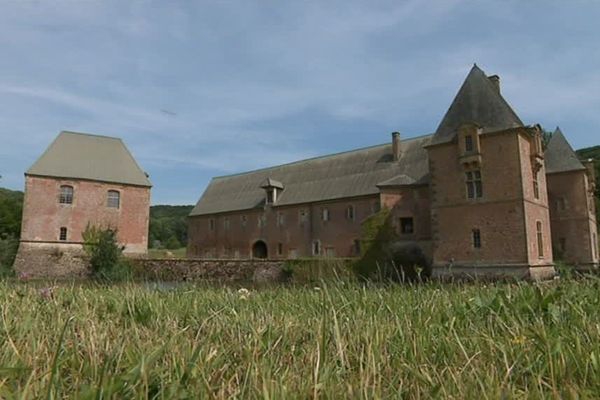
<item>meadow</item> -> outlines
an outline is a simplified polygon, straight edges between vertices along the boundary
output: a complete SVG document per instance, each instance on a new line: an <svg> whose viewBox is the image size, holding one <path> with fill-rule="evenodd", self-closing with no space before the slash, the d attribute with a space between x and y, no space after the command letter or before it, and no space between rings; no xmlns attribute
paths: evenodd
<svg viewBox="0 0 600 400"><path fill-rule="evenodd" d="M0 399L74 398L85 399L240 398L244 399L335 398L482 398L593 398L600 393L600 279L591 277L578 280L563 280L539 284L521 283L469 284L367 285L342 280L306 286L279 286L249 289L203 285L124 284L111 286L88 284L59 284L49 289L34 283L0 282Z"/></svg>

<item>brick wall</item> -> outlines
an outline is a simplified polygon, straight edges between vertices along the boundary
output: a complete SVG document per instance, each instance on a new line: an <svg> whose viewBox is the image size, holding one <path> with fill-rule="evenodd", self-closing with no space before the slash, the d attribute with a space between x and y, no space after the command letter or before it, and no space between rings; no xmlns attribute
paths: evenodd
<svg viewBox="0 0 600 400"><path fill-rule="evenodd" d="M269 258L276 259L307 257L312 256L312 244L316 239L320 242L321 254L339 257L351 257L357 255L353 243L360 238L361 222L380 207L379 195L294 206L280 207L275 206L257 210L252 210L207 216L190 217L188 225L188 257L223 258L251 258L252 246L256 241L261 240L267 244ZM349 206L354 207L354 218L347 218L346 214ZM323 209L328 209L329 221L323 221ZM215 226L211 229L211 218Z"/></svg>
<svg viewBox="0 0 600 400"><path fill-rule="evenodd" d="M146 253L147 249L150 196L150 188L90 181L27 176L25 192L21 240L27 242L43 242L47 243L58 242L61 227L67 227L67 243L79 243L83 241L82 234L88 223L102 226L117 228L119 242L125 245L125 253ZM73 204L59 204L60 185L68 185L74 188ZM107 190L115 190L120 192L120 208L107 208Z"/></svg>

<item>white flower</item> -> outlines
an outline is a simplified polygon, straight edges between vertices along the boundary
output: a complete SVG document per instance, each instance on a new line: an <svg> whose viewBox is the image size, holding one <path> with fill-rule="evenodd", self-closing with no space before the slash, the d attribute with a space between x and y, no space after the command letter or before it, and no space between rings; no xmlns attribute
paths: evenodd
<svg viewBox="0 0 600 400"><path fill-rule="evenodd" d="M316 291L320 291L322 289L319 287L314 287L315 292Z"/></svg>
<svg viewBox="0 0 600 400"><path fill-rule="evenodd" d="M239 294L243 296L246 296L250 294L250 291L248 289L244 288L240 288L238 291L238 295Z"/></svg>

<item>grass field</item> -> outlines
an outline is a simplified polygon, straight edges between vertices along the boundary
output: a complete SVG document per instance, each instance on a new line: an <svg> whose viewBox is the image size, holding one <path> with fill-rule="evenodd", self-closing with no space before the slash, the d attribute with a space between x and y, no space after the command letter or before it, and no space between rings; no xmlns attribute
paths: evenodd
<svg viewBox="0 0 600 400"><path fill-rule="evenodd" d="M231 398L437 398L592 398L600 394L600 279L590 278L540 284L381 286L365 287L355 283L336 283L314 287L275 287L249 291L205 286L163 286L136 284L108 287L85 285L60 285L49 291L30 283L0 282L0 398Z"/></svg>

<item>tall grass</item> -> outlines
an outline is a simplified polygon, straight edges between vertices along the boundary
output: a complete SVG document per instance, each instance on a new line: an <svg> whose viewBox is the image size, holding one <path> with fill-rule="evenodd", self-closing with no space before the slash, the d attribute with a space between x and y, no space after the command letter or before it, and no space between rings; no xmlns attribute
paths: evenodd
<svg viewBox="0 0 600 400"><path fill-rule="evenodd" d="M131 284L111 287L66 285L53 288L52 297L30 284L0 283L0 398L70 398L93 399L124 398L413 398L555 398L596 397L600 389L600 280L591 278L539 285L529 284L386 286L364 286L341 281L313 287L275 287L249 291L203 286L183 286L173 289Z"/></svg>

